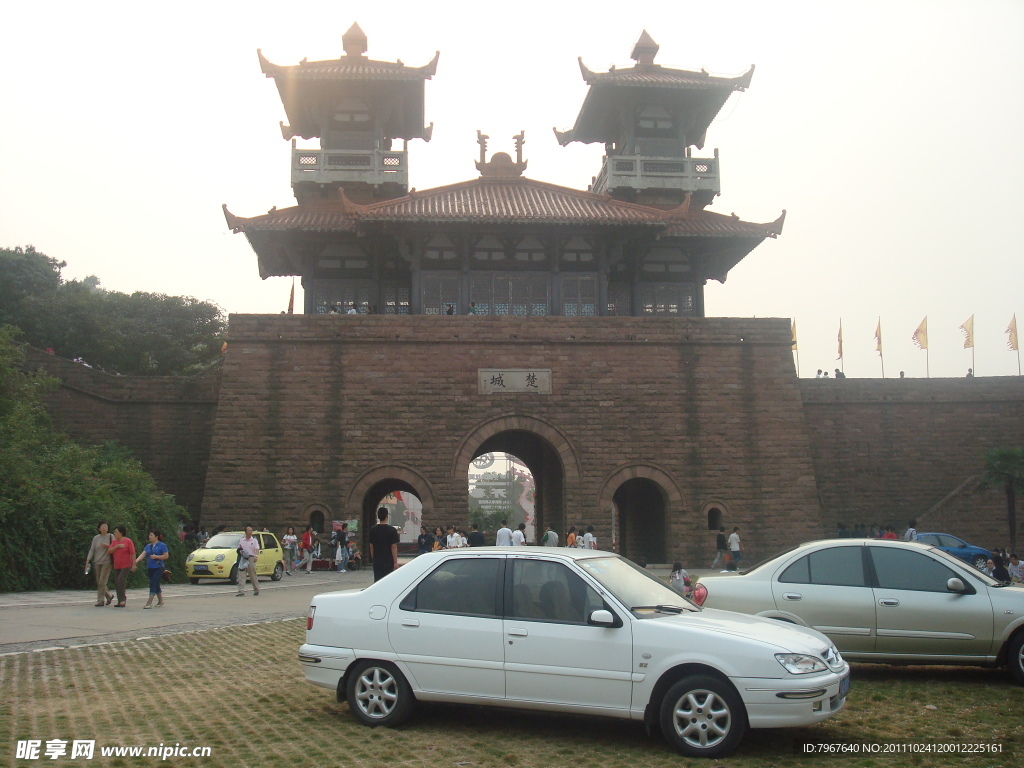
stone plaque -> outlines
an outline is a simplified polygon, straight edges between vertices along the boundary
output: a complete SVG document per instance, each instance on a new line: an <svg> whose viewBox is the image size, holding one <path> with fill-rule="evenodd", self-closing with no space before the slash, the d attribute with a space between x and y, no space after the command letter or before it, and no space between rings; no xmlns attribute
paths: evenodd
<svg viewBox="0 0 1024 768"><path fill-rule="evenodd" d="M478 390L480 394L513 393L551 394L552 388L551 369L478 369Z"/></svg>

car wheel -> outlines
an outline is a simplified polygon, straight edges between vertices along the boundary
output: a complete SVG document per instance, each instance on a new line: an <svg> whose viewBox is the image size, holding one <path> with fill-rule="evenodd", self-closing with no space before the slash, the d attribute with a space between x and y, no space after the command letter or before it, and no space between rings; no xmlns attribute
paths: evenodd
<svg viewBox="0 0 1024 768"><path fill-rule="evenodd" d="M974 558L973 564L976 569L981 570L985 570L987 563L987 557L980 555Z"/></svg>
<svg viewBox="0 0 1024 768"><path fill-rule="evenodd" d="M279 581L283 578L284 572L284 567L282 563L278 562L275 567L273 572L271 575L271 581Z"/></svg>
<svg viewBox="0 0 1024 768"><path fill-rule="evenodd" d="M1016 683L1020 685L1024 685L1024 632L1018 632L1009 645L1007 653L1007 662L1011 675Z"/></svg>
<svg viewBox="0 0 1024 768"><path fill-rule="evenodd" d="M189 580L192 585L196 585L199 583L200 579L198 578L189 578Z"/></svg>
<svg viewBox="0 0 1024 768"><path fill-rule="evenodd" d="M234 585L238 585L238 569L237 565L232 566L228 579L230 584Z"/></svg>
<svg viewBox="0 0 1024 768"><path fill-rule="evenodd" d="M413 710L414 698L410 687L402 674L390 663L375 661L360 661L347 674L347 699L351 712L363 724L371 726L395 726L406 720Z"/></svg>
<svg viewBox="0 0 1024 768"><path fill-rule="evenodd" d="M743 736L747 727L746 714L741 700L731 685L714 677L703 675L694 675L679 680L666 692L661 705L661 728L669 742L683 755L706 758L724 756L733 751Z"/></svg>

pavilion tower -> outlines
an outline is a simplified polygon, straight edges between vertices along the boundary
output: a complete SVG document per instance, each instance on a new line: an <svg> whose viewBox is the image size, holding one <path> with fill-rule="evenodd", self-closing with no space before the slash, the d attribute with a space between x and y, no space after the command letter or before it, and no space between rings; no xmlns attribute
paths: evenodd
<svg viewBox="0 0 1024 768"><path fill-rule="evenodd" d="M591 71L579 60L582 75L589 89L572 130L554 132L562 146L574 141L606 144L602 167L590 190L626 201L655 206L677 206L690 194L691 203L703 208L720 192L719 157L716 149L711 157L692 157L692 148L703 149L708 128L733 91L744 91L750 83L755 68L736 78L714 77L704 70L690 71L669 68L653 63L660 46L644 30L630 54L636 66L599 73Z"/></svg>
<svg viewBox="0 0 1024 768"><path fill-rule="evenodd" d="M298 203L337 198L340 187L350 199L365 202L392 199L406 194L408 188L407 143L410 139L430 140L433 124L424 127L424 82L435 74L439 53L427 65L409 68L402 62L377 61L366 58L367 37L356 22L343 36L344 55L337 59L311 62L304 59L295 66L281 66L271 63L258 51L261 68L266 77L275 80L289 123L281 123L283 138L292 140L291 182ZM320 149L297 148L296 138L319 139ZM395 140L402 140L401 148L394 148Z"/></svg>

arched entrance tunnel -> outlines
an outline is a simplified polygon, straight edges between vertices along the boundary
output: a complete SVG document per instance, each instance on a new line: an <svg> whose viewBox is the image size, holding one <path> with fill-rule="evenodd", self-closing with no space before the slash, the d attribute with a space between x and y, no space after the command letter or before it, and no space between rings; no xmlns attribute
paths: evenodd
<svg viewBox="0 0 1024 768"><path fill-rule="evenodd" d="M502 453L511 454L527 467L533 478L535 488L531 543L535 543L549 524L564 537L565 518L564 497L564 471L560 457L548 441L536 434L525 430L507 430L491 436L482 442L473 454L473 459L489 453Z"/></svg>
<svg viewBox="0 0 1024 768"><path fill-rule="evenodd" d="M650 563L667 563L667 550L666 541L667 533L665 516L666 506L666 494L656 482L646 478L632 478L622 483L614 493L613 500L617 510L619 551L623 556L633 560L643 559Z"/></svg>
<svg viewBox="0 0 1024 768"><path fill-rule="evenodd" d="M386 478L376 483L364 494L362 502L362 512L360 524L362 537L365 546L367 532L377 521L376 512L386 497L396 494L400 500L411 497L421 501L419 492L409 483L395 478ZM412 536L413 541L421 523L419 516L420 504L413 505L404 503L399 505L385 504L391 515L390 524L403 529L403 540L408 539L411 531L416 531ZM396 508L402 511L401 518L396 515Z"/></svg>

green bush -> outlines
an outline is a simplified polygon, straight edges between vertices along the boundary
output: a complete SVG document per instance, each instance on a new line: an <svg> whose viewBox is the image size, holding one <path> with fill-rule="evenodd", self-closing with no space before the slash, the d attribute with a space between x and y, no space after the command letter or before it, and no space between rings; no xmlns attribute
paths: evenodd
<svg viewBox="0 0 1024 768"><path fill-rule="evenodd" d="M178 522L187 518L187 510L175 504L172 497L159 491L149 474L120 445L80 446L53 427L42 405L42 394L56 386L56 380L41 372L25 373L19 368L24 356L14 341L17 330L10 326L0 326L0 563L0 592L85 587L95 582L91 575L86 576L82 568L98 522L104 520L112 526L123 524L139 551L147 541L147 529L156 528L163 533L171 555L168 565L179 581L184 575L184 548L177 538ZM147 581L143 565L129 583L139 586Z"/></svg>

